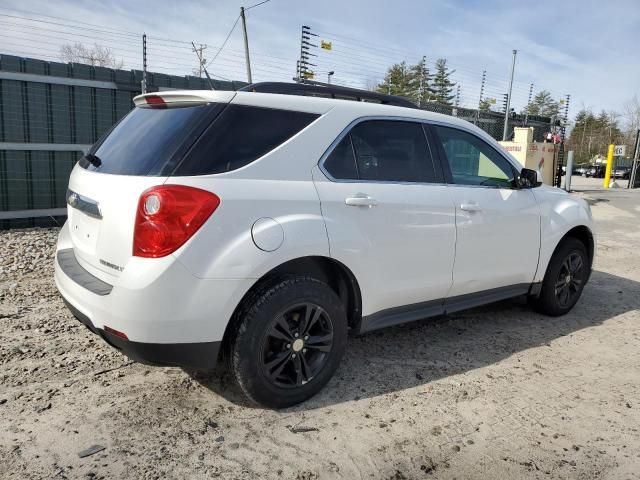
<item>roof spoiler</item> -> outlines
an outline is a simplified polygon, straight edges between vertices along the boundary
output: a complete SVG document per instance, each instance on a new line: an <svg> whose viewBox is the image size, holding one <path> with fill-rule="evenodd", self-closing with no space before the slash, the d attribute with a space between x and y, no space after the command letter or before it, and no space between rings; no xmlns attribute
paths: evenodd
<svg viewBox="0 0 640 480"><path fill-rule="evenodd" d="M134 97L133 101L136 107L152 107L161 108L166 107L170 104L174 104L174 106L189 104L193 105L214 102L227 103L231 101L235 95L236 91L206 90L183 90L179 91L163 91L139 95Z"/></svg>

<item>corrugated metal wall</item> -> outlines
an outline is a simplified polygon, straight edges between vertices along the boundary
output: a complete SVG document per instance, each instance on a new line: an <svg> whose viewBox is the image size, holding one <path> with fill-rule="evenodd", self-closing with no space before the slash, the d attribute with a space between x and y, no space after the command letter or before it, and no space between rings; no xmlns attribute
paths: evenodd
<svg viewBox="0 0 640 480"><path fill-rule="evenodd" d="M0 212L27 210L64 208L67 183L71 169L81 154L82 147L93 143L118 120L132 108L132 98L140 93L142 72L137 70L127 71L77 64L66 64L0 54ZM163 89L209 89L207 79L189 76L182 77L153 73L147 73L148 92ZM33 226L52 223L50 218L28 219L0 220L0 228ZM222 90L236 90L247 83L214 81L214 88Z"/></svg>

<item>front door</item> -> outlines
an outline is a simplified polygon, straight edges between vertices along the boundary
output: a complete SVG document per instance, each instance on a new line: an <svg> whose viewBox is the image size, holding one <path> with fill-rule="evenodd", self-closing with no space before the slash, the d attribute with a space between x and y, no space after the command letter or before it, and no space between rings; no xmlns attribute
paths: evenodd
<svg viewBox="0 0 640 480"><path fill-rule="evenodd" d="M540 243L540 218L538 205L531 190L516 188L514 179L518 172L504 156L481 138L469 132L451 127L433 126L439 145L439 150L450 183L449 188L455 204L457 237L452 289L448 297L455 300L459 296L481 292L498 295L494 298L511 296L519 288L524 293L532 282L537 268Z"/></svg>

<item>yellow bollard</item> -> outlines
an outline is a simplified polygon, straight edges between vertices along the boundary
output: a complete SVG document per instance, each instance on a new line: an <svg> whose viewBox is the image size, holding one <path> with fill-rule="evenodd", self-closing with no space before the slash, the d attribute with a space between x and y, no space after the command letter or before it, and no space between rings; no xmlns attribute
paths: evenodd
<svg viewBox="0 0 640 480"><path fill-rule="evenodd" d="M609 188L611 173L613 161L614 145L612 144L608 146L607 162L606 169L603 184L604 188Z"/></svg>

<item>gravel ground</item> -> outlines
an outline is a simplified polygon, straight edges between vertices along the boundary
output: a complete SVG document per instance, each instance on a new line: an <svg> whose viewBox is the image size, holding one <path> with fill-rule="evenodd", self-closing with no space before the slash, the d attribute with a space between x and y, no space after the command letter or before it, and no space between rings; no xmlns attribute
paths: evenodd
<svg viewBox="0 0 640 480"><path fill-rule="evenodd" d="M57 295L52 276L52 258L57 231L43 229L0 232L0 478L224 478L343 479L498 478L640 478L640 313L640 191L585 192L592 204L600 239L596 269L576 309L562 318L546 318L528 310L522 298L350 339L346 357L337 374L320 395L300 406L279 412L248 407L224 374L207 377L192 376L179 369L164 369L135 364L103 343L72 318ZM105 449L80 459L79 452L97 444Z"/></svg>

